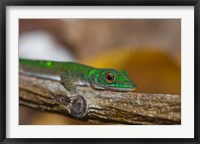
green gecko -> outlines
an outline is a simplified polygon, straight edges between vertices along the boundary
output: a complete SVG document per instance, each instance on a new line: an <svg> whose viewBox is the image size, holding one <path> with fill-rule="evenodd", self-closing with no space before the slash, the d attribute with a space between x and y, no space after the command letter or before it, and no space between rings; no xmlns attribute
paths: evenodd
<svg viewBox="0 0 200 144"><path fill-rule="evenodd" d="M76 86L89 86L93 88L94 89L102 90L119 91L132 91L136 89L137 85L132 81L127 73L123 70L118 70L106 68L96 68L89 66L73 62L63 62L45 61L37 60L19 59L19 64L20 70L21 70L30 75L32 75L41 78L48 78L48 79L61 81L64 85L66 89L73 93L76 93Z"/></svg>

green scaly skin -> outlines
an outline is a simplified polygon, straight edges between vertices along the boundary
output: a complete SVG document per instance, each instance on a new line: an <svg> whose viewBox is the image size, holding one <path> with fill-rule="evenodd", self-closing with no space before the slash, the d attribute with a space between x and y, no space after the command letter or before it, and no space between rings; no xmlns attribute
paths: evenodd
<svg viewBox="0 0 200 144"><path fill-rule="evenodd" d="M60 62L48 61L34 60L20 59L19 62L20 70L21 70L30 75L32 75L41 78L46 78L54 80L61 80L66 88L72 93L76 93L76 86L90 86L95 89L103 90L120 91L131 91L135 90L137 86L130 78L127 73L123 70L118 70L106 68L96 68L89 66L73 62ZM108 72L109 74L110 72L112 76L114 76L113 80L108 82L107 77Z"/></svg>

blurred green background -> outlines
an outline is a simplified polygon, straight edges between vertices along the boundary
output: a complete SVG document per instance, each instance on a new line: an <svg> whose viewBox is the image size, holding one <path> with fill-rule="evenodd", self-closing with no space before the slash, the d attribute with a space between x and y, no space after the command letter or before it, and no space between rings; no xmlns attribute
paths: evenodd
<svg viewBox="0 0 200 144"><path fill-rule="evenodd" d="M127 71L134 82L136 82L138 86L136 92L153 93L158 93L181 94L181 19L19 19L19 57L34 59L43 59L59 61L75 61L96 67L104 68L110 68L123 69ZM76 120L75 120L59 115L49 113L41 112L20 106L19 117L19 124L23 125L32 124L37 124L41 125L50 124L90 124Z"/></svg>

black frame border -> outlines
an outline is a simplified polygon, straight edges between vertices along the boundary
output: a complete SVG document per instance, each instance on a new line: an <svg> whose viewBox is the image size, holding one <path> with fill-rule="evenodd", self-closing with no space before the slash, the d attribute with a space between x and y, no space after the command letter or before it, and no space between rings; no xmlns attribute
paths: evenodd
<svg viewBox="0 0 200 144"><path fill-rule="evenodd" d="M0 99L0 142L3 143L19 144L34 143L51 144L56 143L64 143L73 144L84 143L91 144L95 143L98 144L102 143L107 144L115 143L117 144L121 143L128 144L133 143L144 144L148 143L149 144L162 143L169 144L200 144L200 108L199 87L198 89L199 83L199 73L200 67L197 65L200 60L200 50L199 52L200 44L200 0L122 0L62 0L0 0L0 64L0 90L1 94ZM120 139L108 138L110 139L102 138L75 138L77 139L71 138L50 138L52 139L44 138L35 138L37 139L29 138L31 139L25 138L6 138L6 6L194 6L194 32L195 32L194 36L195 52L194 56L195 64L194 62L195 69L194 67L195 74L194 72L195 79L194 84L194 96L194 122L195 126L194 133L194 138L134 138Z"/></svg>

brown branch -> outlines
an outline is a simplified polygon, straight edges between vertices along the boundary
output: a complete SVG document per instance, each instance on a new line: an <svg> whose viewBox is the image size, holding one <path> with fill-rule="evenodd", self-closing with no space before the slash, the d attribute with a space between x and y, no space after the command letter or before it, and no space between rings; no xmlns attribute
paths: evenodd
<svg viewBox="0 0 200 144"><path fill-rule="evenodd" d="M81 120L93 122L101 124L109 123L112 124L143 124L147 125L168 124L181 124L181 100L180 95L162 94L132 93L134 92L116 92L95 90L89 87L77 87L78 91L77 95L71 96L71 95L60 82L45 79L41 79L29 76L20 73L19 78L19 90L20 104L28 107L33 108L44 111L54 112L58 114L61 114Z"/></svg>

